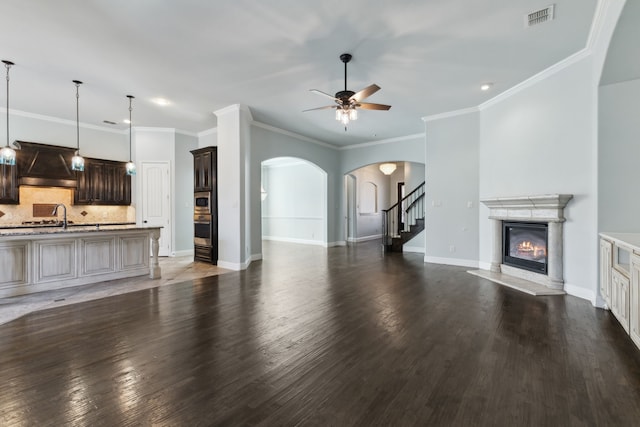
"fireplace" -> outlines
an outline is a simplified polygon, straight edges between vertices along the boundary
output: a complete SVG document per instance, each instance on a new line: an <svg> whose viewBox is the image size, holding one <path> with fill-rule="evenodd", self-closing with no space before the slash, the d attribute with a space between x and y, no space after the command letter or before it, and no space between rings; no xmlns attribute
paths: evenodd
<svg viewBox="0 0 640 427"><path fill-rule="evenodd" d="M503 221L503 264L531 271L542 274L547 274L548 227L547 223L535 223Z"/></svg>
<svg viewBox="0 0 640 427"><path fill-rule="evenodd" d="M564 212L566 204L574 197L569 194L551 194L514 197L503 197L480 200L489 208L489 216L492 238L490 273L502 274L503 278L514 277L543 285L548 289L562 291L564 286L563 267L563 225L565 221Z"/></svg>

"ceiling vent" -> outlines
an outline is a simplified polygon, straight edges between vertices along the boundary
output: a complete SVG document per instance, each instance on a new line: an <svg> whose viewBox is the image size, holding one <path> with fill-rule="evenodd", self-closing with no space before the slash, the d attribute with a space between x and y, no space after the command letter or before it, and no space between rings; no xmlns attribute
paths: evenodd
<svg viewBox="0 0 640 427"><path fill-rule="evenodd" d="M527 15L525 17L526 26L529 27L540 24L553 19L554 17L554 5L550 5L543 9L531 12Z"/></svg>

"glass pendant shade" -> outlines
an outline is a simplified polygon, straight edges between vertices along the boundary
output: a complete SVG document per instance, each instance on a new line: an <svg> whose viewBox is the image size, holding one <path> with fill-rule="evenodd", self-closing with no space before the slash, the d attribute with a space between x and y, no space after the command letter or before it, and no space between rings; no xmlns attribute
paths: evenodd
<svg viewBox="0 0 640 427"><path fill-rule="evenodd" d="M126 174L130 176L136 175L136 166L134 162L130 161L126 163Z"/></svg>
<svg viewBox="0 0 640 427"><path fill-rule="evenodd" d="M10 143L9 132L9 73L10 67L15 64L10 61L5 60L1 61L5 64L6 72L6 131L7 137L6 142L6 146L0 149L0 164L12 166L16 164L16 154L15 150L11 147Z"/></svg>
<svg viewBox="0 0 640 427"><path fill-rule="evenodd" d="M77 117L77 149L73 157L72 156L71 168L73 171L77 171L81 172L84 171L84 158L80 156L79 149L79 86L83 83L78 80L72 80L76 87L76 95Z"/></svg>
<svg viewBox="0 0 640 427"><path fill-rule="evenodd" d="M76 151L74 156L72 157L71 168L72 170L81 172L84 171L84 158L80 156L78 151Z"/></svg>
<svg viewBox="0 0 640 427"><path fill-rule="evenodd" d="M338 107L336 110L336 120L342 122L345 126L349 124L350 121L354 121L358 119L358 114L356 108L351 106L345 107Z"/></svg>
<svg viewBox="0 0 640 427"><path fill-rule="evenodd" d="M135 97L132 95L126 95L129 100L129 160L126 165L126 174L130 176L136 175L136 167L135 163L131 160L132 158L132 101Z"/></svg>
<svg viewBox="0 0 640 427"><path fill-rule="evenodd" d="M16 164L16 152L8 145L0 149L0 164L8 165L12 166Z"/></svg>

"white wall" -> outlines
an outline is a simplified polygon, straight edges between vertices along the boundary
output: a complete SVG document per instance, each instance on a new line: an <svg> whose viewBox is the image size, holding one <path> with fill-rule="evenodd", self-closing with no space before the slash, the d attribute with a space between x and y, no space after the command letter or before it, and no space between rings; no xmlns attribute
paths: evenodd
<svg viewBox="0 0 640 427"><path fill-rule="evenodd" d="M302 159L314 164L326 173L327 187L327 197L326 214L327 220L326 241L328 246L344 243L342 213L342 198L343 176L339 169L339 151L321 143L312 142L305 138L258 123L253 123L251 130L250 182L250 198L252 202L251 215L251 259L259 259L262 253L261 230L260 195L261 164L265 160L280 157L292 157Z"/></svg>
<svg viewBox="0 0 640 427"><path fill-rule="evenodd" d="M75 148L77 144L76 122L20 112L10 111L10 141L19 140ZM128 130L121 131L105 127L80 123L80 150L81 156L120 161L127 161L129 156L129 145ZM0 135L6 135L6 120L0 120ZM1 114L6 115L6 108L0 108Z"/></svg>
<svg viewBox="0 0 640 427"><path fill-rule="evenodd" d="M263 164L263 185L267 195L266 199L262 202L262 229L263 239L322 245L326 244L326 173L316 166L308 162L291 158L280 158L278 163L267 162Z"/></svg>
<svg viewBox="0 0 640 427"><path fill-rule="evenodd" d="M405 194L407 194L415 189L425 181L425 165L423 164L412 162L404 162L402 168L404 176L405 188ZM412 239L404 244L403 249L406 252L425 253L425 243L426 230L423 230ZM426 210L426 194L425 196L425 212Z"/></svg>
<svg viewBox="0 0 640 427"><path fill-rule="evenodd" d="M357 146L346 147L340 150L340 158L342 175L346 174L361 167L375 163L390 162L415 162L424 164L425 160L425 151L424 147L425 141L423 134L418 134L405 137L356 145Z"/></svg>
<svg viewBox="0 0 640 427"><path fill-rule="evenodd" d="M593 178L596 174L596 140L592 123L595 117L596 91L593 82L591 57L587 57L485 109L480 112L479 199L506 196L535 195L557 193L575 195L565 210L564 278L566 292L595 301L597 285L597 190ZM491 239L487 207L481 206L479 218L480 224L480 262L489 264L491 255Z"/></svg>
<svg viewBox="0 0 640 427"><path fill-rule="evenodd" d="M425 207L426 211L426 233L425 262L434 262L473 267L478 265L478 239L479 227L478 223L479 165L479 146L480 124L479 113L471 113L433 121L427 121L426 126L426 163L425 167L426 195ZM495 191L493 186L486 191Z"/></svg>
<svg viewBox="0 0 640 427"><path fill-rule="evenodd" d="M355 242L377 239L382 237L382 210L387 208L395 202L389 201L390 187L390 177L383 174L379 169L378 164L361 167L350 174L355 177L356 205L355 209L356 223L356 231Z"/></svg>
<svg viewBox="0 0 640 427"><path fill-rule="evenodd" d="M640 198L634 190L640 179L640 170L637 165L640 158L640 121L637 117L640 113L640 79L599 87L599 149L598 153L599 201L599 231L610 232L640 232Z"/></svg>
<svg viewBox="0 0 640 427"><path fill-rule="evenodd" d="M178 255L185 254L191 254L193 251L193 235L194 231L193 222L193 156L190 151L198 148L198 137L187 135L180 133L175 133L175 151L174 155L175 171L175 175L172 186L172 194L174 195L173 206L175 221L175 243L172 250Z"/></svg>

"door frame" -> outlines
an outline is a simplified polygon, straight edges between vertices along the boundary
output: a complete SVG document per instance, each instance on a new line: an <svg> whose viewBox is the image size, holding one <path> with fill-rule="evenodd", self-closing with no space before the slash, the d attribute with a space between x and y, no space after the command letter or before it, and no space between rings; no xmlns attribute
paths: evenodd
<svg viewBox="0 0 640 427"><path fill-rule="evenodd" d="M160 256L171 256L174 254L173 249L174 245L173 238L173 223L174 219L172 197L171 161L166 160L160 160L156 161L144 161L140 162L139 174L140 178L139 184L140 184L136 199L138 202L139 209L136 209L136 222L140 225L144 226L144 195L143 193L145 188L144 173L145 167L151 165L159 165L167 170L168 173L166 182L167 186L166 190L167 194L168 214L167 223L163 227L161 231L161 238L166 235L166 242L168 246L167 253L164 253L163 247L160 248Z"/></svg>

